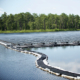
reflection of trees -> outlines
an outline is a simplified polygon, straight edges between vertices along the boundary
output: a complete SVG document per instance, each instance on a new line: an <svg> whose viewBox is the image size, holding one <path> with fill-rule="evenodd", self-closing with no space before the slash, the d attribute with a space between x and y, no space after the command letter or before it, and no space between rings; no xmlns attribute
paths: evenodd
<svg viewBox="0 0 80 80"><path fill-rule="evenodd" d="M31 51L31 48L27 48L28 51Z"/></svg>
<svg viewBox="0 0 80 80"><path fill-rule="evenodd" d="M47 48L48 47L41 47L42 50L43 48L43 50Z"/></svg>
<svg viewBox="0 0 80 80"><path fill-rule="evenodd" d="M69 47L72 48L74 48L74 46L62 46L63 49L65 49Z"/></svg>
<svg viewBox="0 0 80 80"><path fill-rule="evenodd" d="M37 48L33 48L31 49L38 50L38 48Z"/></svg>
<svg viewBox="0 0 80 80"><path fill-rule="evenodd" d="M76 46L71 46L69 47L74 48Z"/></svg>
<svg viewBox="0 0 80 80"><path fill-rule="evenodd" d="M60 47L64 49L68 48L69 47L74 48L74 46L57 46L55 47L47 47L35 48L23 48L23 50L28 50L28 51L41 49L44 50L46 50L48 48L52 50L52 49L56 48L56 49Z"/></svg>
<svg viewBox="0 0 80 80"><path fill-rule="evenodd" d="M49 49L53 49L55 47L48 47Z"/></svg>
<svg viewBox="0 0 80 80"><path fill-rule="evenodd" d="M66 49L68 47L66 46L62 46L63 49Z"/></svg>
<svg viewBox="0 0 80 80"><path fill-rule="evenodd" d="M31 51L33 49L31 48L23 48L23 50L26 50Z"/></svg>
<svg viewBox="0 0 80 80"><path fill-rule="evenodd" d="M23 48L23 50L29 50L29 51L33 49L34 50L43 49L44 50L48 48L51 49L57 48L62 47L60 48L66 49L68 47L74 48L74 46L58 46L54 47L47 47L35 48Z"/></svg>
<svg viewBox="0 0 80 80"><path fill-rule="evenodd" d="M51 49L55 48L53 47L42 47L40 48L33 48L34 50L43 49L44 50L48 48Z"/></svg>

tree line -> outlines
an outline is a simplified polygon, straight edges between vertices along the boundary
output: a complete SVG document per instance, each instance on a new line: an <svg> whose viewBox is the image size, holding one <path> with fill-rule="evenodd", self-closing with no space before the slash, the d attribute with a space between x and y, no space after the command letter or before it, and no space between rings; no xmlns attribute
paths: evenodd
<svg viewBox="0 0 80 80"><path fill-rule="evenodd" d="M4 31L9 30L34 30L45 29L43 30L50 29L80 29L80 16L78 15L71 14L67 15L68 14L63 13L60 15L55 14L51 14L51 13L47 15L43 14L38 15L35 13L32 14L28 12L24 13L15 14L13 15L14 14L7 15L7 14L5 11L4 14L3 13L0 17L0 30Z"/></svg>

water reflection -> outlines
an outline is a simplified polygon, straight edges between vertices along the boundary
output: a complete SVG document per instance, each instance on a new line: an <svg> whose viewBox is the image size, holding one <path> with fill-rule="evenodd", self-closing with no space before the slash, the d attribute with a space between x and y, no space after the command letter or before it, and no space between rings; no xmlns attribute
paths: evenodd
<svg viewBox="0 0 80 80"><path fill-rule="evenodd" d="M63 80L67 80L68 79L64 79L64 78L53 75L50 74L46 72L41 70L38 68L36 68L35 63L36 58L32 55L28 54L21 53L16 51L14 51L10 49L5 48L4 46L0 45L0 80L54 80L52 79L57 80L61 80L59 79Z"/></svg>
<svg viewBox="0 0 80 80"><path fill-rule="evenodd" d="M61 62L56 62L58 61L54 62L49 60L50 64L51 65L57 67L58 67L67 71L76 72L74 73L79 73L80 75L80 63L76 62L67 62L69 63Z"/></svg>
<svg viewBox="0 0 80 80"><path fill-rule="evenodd" d="M48 57L48 61L50 64L50 65L59 67L65 70L77 73L80 73L80 46L66 46L62 47L53 47L41 48L37 48L36 50L33 48L31 49L39 52L41 52L47 55Z"/></svg>

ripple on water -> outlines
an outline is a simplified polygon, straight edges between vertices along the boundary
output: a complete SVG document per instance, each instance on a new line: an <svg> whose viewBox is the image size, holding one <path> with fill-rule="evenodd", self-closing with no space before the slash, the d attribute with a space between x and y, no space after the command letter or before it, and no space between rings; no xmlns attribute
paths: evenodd
<svg viewBox="0 0 80 80"><path fill-rule="evenodd" d="M38 68L36 68L35 63L36 58L32 55L28 54L26 54L18 52L8 49L1 45L0 46L0 80L66 80L68 79L64 79L64 78L53 75L50 74L46 72L41 70Z"/></svg>
<svg viewBox="0 0 80 80"><path fill-rule="evenodd" d="M23 44L28 43L32 43L39 42L37 43L44 42L75 42L80 41L80 31L67 31L65 32L52 32L38 33L23 33L9 34L0 34L0 40L2 40L14 43L25 43Z"/></svg>

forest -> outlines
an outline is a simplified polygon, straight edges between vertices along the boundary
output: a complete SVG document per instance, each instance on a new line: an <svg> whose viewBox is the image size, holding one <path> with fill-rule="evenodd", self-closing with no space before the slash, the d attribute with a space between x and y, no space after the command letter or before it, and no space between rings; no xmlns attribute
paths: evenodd
<svg viewBox="0 0 80 80"><path fill-rule="evenodd" d="M70 14L68 15L64 13L60 14L61 15L53 14L49 13L48 15L43 14L39 14L39 15L35 13L32 14L29 12L16 14L12 15L14 14L7 15L7 14L5 11L4 14L3 13L0 17L0 31L4 31L11 30L9 31L16 30L37 30L44 29L42 30L51 29L80 29L80 16L78 15Z"/></svg>

